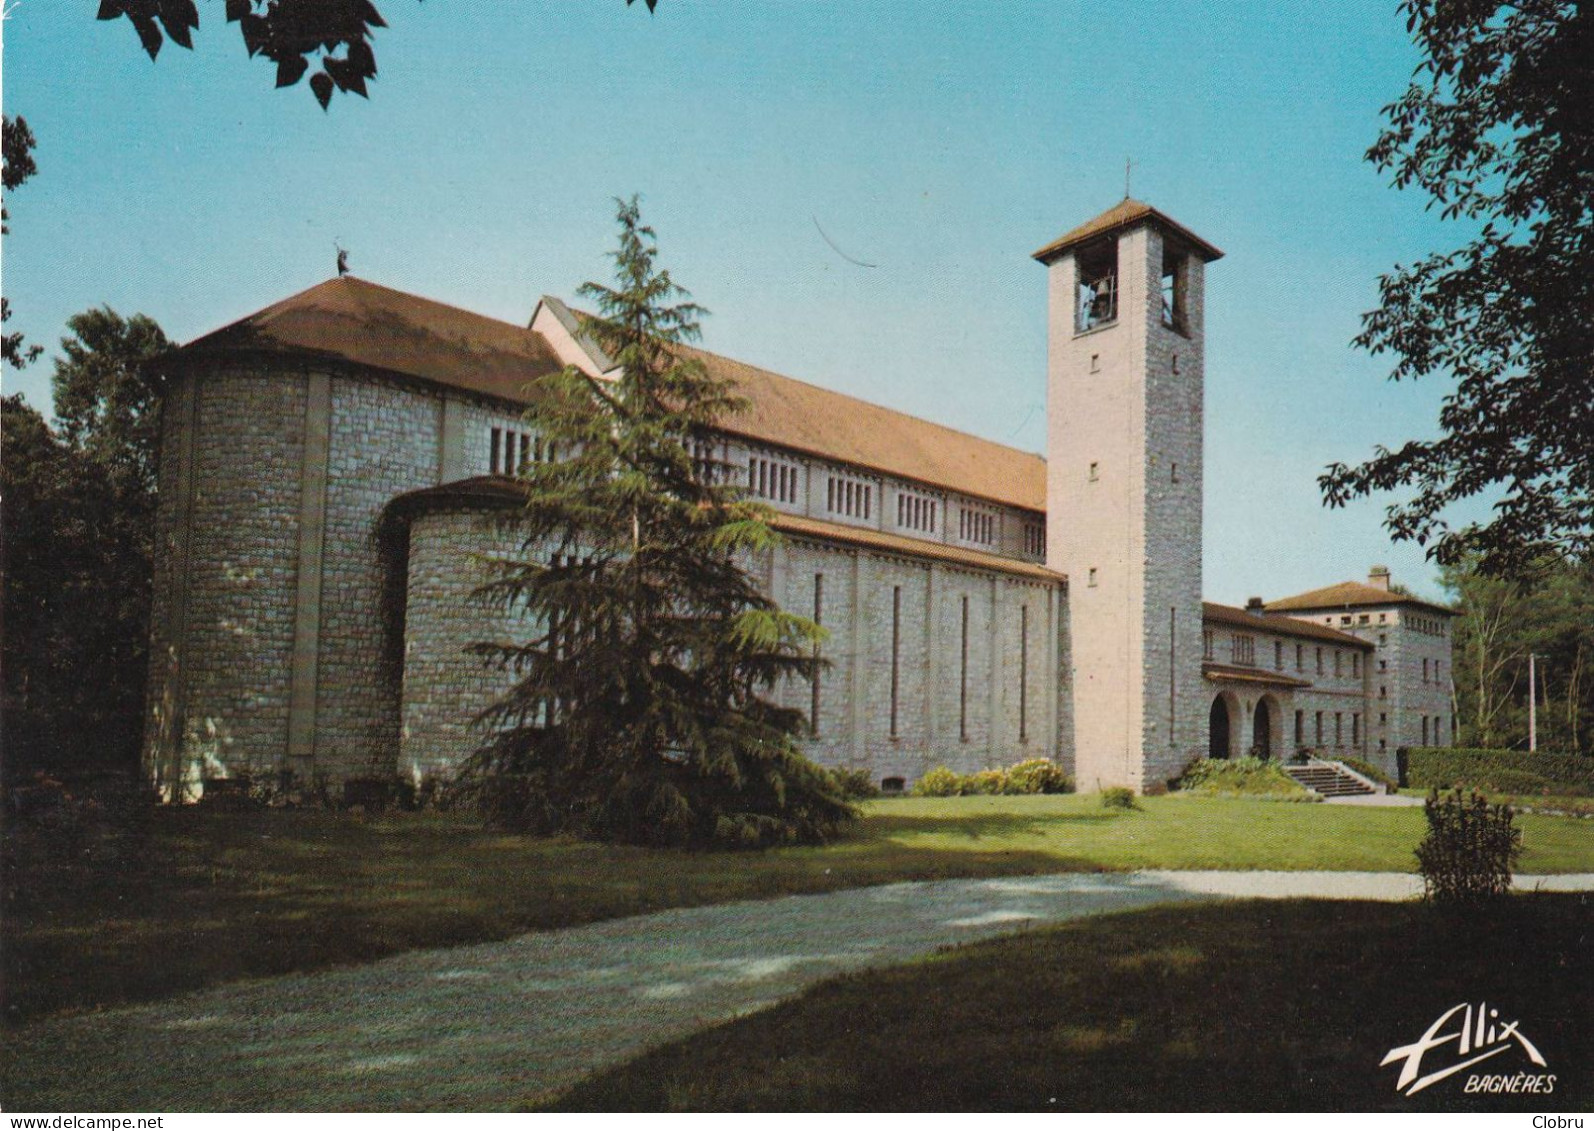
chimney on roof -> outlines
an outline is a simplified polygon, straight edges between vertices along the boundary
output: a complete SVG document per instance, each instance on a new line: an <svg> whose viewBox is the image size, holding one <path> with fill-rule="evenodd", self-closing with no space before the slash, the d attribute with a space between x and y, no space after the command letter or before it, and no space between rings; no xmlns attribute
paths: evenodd
<svg viewBox="0 0 1594 1131"><path fill-rule="evenodd" d="M1259 596L1251 596L1247 601L1245 608L1248 613L1259 616L1263 615L1265 610L1263 598Z"/></svg>
<svg viewBox="0 0 1594 1131"><path fill-rule="evenodd" d="M1388 566L1376 565L1370 569L1368 577L1368 586L1385 591L1391 591L1391 575Z"/></svg>

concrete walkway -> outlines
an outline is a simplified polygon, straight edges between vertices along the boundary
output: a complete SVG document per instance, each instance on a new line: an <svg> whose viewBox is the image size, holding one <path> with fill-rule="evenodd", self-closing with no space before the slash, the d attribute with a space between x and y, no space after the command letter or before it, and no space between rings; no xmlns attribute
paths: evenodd
<svg viewBox="0 0 1594 1131"><path fill-rule="evenodd" d="M372 965L221 986L173 1000L32 1025L7 1035L0 1103L7 1111L356 1110L501 1110L692 1030L766 1006L823 978L1034 925L1160 903L1228 897L1319 897L1400 900L1421 893L1417 876L1389 873L1145 872L903 884L665 912L467 947L407 953ZM1521 889L1594 890L1594 875L1518 878Z"/></svg>

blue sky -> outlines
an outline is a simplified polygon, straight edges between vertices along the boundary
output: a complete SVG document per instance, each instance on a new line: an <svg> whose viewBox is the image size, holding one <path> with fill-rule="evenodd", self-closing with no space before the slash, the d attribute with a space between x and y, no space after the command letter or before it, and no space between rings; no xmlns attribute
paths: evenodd
<svg viewBox="0 0 1594 1131"><path fill-rule="evenodd" d="M375 39L380 72L369 101L343 95L323 114L305 86L274 91L271 65L248 59L218 0L201 0L196 51L169 46L152 65L125 21L98 24L82 0L13 0L4 29L3 105L34 127L39 174L12 195L2 270L16 330L53 347L71 313L99 304L150 315L184 341L330 276L339 240L358 275L512 321L524 321L542 292L571 297L582 280L607 277L615 196L640 193L665 264L709 311L707 348L1030 450L1044 447L1045 275L1028 253L1122 198L1125 157L1134 156L1133 191L1227 252L1208 272L1205 592L1230 603L1361 577L1376 562L1424 594L1440 594L1420 547L1391 545L1381 526L1384 499L1326 512L1315 482L1324 465L1433 432L1444 384L1389 385L1386 363L1349 347L1383 270L1457 241L1414 194L1396 192L1361 157L1418 60L1393 2L1275 3L868 2L662 0L657 15L619 1L378 0L389 27ZM4 381L48 406L48 360Z"/></svg>

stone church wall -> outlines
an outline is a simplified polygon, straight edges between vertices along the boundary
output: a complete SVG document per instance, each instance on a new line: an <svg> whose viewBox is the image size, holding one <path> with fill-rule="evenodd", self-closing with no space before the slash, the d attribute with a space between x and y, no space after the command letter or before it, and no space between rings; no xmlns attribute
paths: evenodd
<svg viewBox="0 0 1594 1131"><path fill-rule="evenodd" d="M180 376L168 396L162 419L161 505L156 516L154 597L146 756L149 771L167 797L194 796L203 777L275 773L285 753L298 555L299 471L303 453L306 379L302 372L255 369L239 366Z"/></svg>
<svg viewBox="0 0 1594 1131"><path fill-rule="evenodd" d="M398 772L417 782L430 775L448 775L479 745L482 735L473 720L512 685L512 675L492 668L465 652L471 645L484 641L525 639L527 631L501 610L473 598L475 590L492 577L485 558L516 555L520 538L492 512L446 511L420 514L409 522L404 661Z"/></svg>

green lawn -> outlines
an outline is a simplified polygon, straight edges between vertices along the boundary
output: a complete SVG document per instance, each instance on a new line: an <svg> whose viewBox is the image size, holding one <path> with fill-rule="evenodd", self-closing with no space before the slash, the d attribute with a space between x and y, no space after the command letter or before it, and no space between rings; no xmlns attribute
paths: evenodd
<svg viewBox="0 0 1594 1131"><path fill-rule="evenodd" d="M406 949L458 944L674 907L907 880L1143 867L1410 870L1422 826L1421 809L1365 809L1177 796L1143 799L1135 812L1106 812L1095 796L890 799L869 804L856 834L831 846L750 854L689 854L493 834L463 816L432 813L363 817L318 811L220 813L197 808L156 810L129 829L91 821L48 825L11 821L6 829L1 954L6 1021L160 997L218 982L371 960ZM1594 822L1525 815L1523 871L1594 871Z"/></svg>
<svg viewBox="0 0 1594 1131"><path fill-rule="evenodd" d="M1299 901L1180 906L1106 916L960 948L915 963L835 979L773 1008L700 1033L590 1078L557 1099L558 1110L1038 1110L1435 1110L1578 1111L1594 1097L1594 1037L1586 1011L1594 996L1594 966L1587 960L1590 897L1516 896L1492 910L1449 916L1430 905ZM1554 1073L1553 1095L1465 1095L1466 1072L1408 1098L1395 1092L1399 1066L1379 1067L1386 1051L1414 1041L1451 1005L1483 1001L1515 1021L1548 1061L1539 1069L1514 1049L1474 1071ZM1424 1072L1459 1059L1432 1052Z"/></svg>

